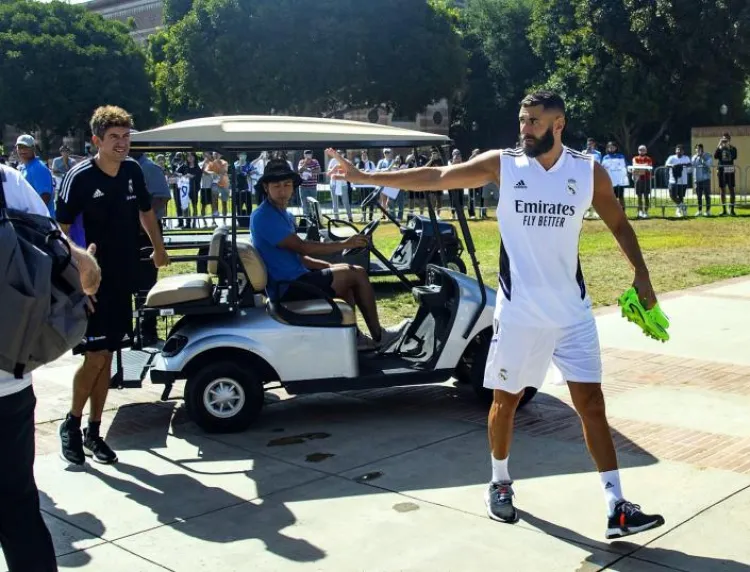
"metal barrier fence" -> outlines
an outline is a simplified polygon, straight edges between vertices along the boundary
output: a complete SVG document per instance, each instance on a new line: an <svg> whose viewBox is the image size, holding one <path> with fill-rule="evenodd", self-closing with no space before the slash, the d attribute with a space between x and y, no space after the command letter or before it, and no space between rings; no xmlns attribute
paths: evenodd
<svg viewBox="0 0 750 572"><path fill-rule="evenodd" d="M647 180L649 204L649 216L672 217L677 205L670 191L669 179L671 166L655 166ZM734 204L739 209L750 209L750 166L734 166L735 199ZM720 214L723 206L719 181L719 168L715 166L705 169L710 171L708 179L709 192L712 214ZM688 172L684 198L684 202L689 214L697 213L698 197L695 172L692 166ZM628 177L630 185L624 188L625 211L632 216L638 215L639 203L633 175L629 172ZM322 173L318 187L318 198L327 213L332 211L332 202L327 177ZM494 209L497 204L497 187L489 186L481 191L482 207ZM352 199L352 206L357 206L364 196L361 189L354 188ZM442 202L443 210L450 209L450 204L447 191L443 191ZM464 192L463 204L465 209L469 208L471 194L467 188ZM730 206L730 188L725 185L725 203L728 210ZM404 202L409 205L409 194ZM479 199L474 206L479 209ZM396 202L391 199L390 204ZM707 206L703 204L704 211Z"/></svg>
<svg viewBox="0 0 750 572"><path fill-rule="evenodd" d="M670 167L656 166L647 179L647 191L650 217L671 217L676 215L676 204L670 192L669 183ZM489 185L478 191L464 190L462 205L469 215L474 214L479 218L494 210L497 204L498 191L496 186ZM338 209L334 209L330 185L326 173L320 173L318 180L316 197L324 214L331 215L338 213L338 218L348 218L342 197L337 197ZM735 205L737 209L750 211L750 167L735 166ZM425 198L419 194L401 192L402 197L389 200L389 207L394 215L425 212ZM359 204L374 188L354 185L348 195L353 217L356 222L372 219L374 210L369 208L364 214ZM633 174L629 171L628 178L630 185L624 188L624 207L629 216L636 217L645 201L640 203ZM681 214L691 216L697 213L698 199L695 175L692 168L688 171L688 183L685 190L684 203L687 210ZM715 166L710 168L709 184L711 203L711 214L721 214L722 202L719 181L719 169ZM443 217L451 210L452 205L447 191L443 191L442 195L433 192L429 193L436 207L441 207ZM295 214L303 214L302 198L298 194L292 198L290 209ZM724 198L728 209L730 201L730 193L728 187ZM249 198L243 194L240 200L247 204ZM257 206L257 197L252 197L253 207ZM170 214L175 208L171 205Z"/></svg>

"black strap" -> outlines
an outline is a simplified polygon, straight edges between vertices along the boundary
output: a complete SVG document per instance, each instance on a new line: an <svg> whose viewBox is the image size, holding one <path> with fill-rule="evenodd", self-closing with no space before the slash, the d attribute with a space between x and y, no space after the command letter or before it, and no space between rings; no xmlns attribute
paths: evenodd
<svg viewBox="0 0 750 572"><path fill-rule="evenodd" d="M0 166L0 210L7 209L7 204L4 192L3 183L6 177L5 172L5 167Z"/></svg>

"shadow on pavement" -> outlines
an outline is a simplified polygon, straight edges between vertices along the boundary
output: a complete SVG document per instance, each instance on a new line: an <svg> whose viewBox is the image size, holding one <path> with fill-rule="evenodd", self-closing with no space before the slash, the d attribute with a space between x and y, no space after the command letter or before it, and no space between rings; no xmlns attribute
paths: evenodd
<svg viewBox="0 0 750 572"><path fill-rule="evenodd" d="M626 558L631 557L679 570L738 572L750 572L750 566L736 561L691 555L677 550L641 546L624 541L609 543L600 542L582 535L568 528L557 525L535 516L524 510L518 510L521 520L560 540L578 545L583 545L601 551L606 551L615 545L629 552L620 559L602 569L611 570L615 572L624 568L618 565ZM583 562L604 567L593 554ZM634 570L631 563L627 569L629 571ZM670 528L662 528L666 533ZM671 525L667 522L666 527Z"/></svg>
<svg viewBox="0 0 750 572"><path fill-rule="evenodd" d="M212 498L224 511L241 505L247 510L262 512L262 505L253 504L220 488L207 486L188 475L182 474L159 475L145 469L119 461L114 468L138 481L134 482L98 471L90 472L111 488L124 494L135 502L150 509L162 524L172 525L174 529L198 539L214 543L227 543L254 538L263 542L268 550L286 559L299 562L315 562L325 557L326 553L304 540L286 536L280 531L296 523L296 519L292 512L281 504L283 511L275 510L270 518L268 513L259 514L254 526L222 527L201 526L196 516L185 517L167 497L174 493L191 499L199 495Z"/></svg>
<svg viewBox="0 0 750 572"><path fill-rule="evenodd" d="M116 450L144 450L175 468L170 474L161 474L121 461L105 471L91 470L90 474L154 513L159 522L185 535L212 543L227 543L249 539L260 539L269 551L293 562L315 562L326 558L326 552L306 540L285 535L282 531L298 522L288 503L352 496L351 487L332 487L330 481L317 487L315 472L305 477L307 486L278 487L278 483L254 476L266 466L288 463L292 472L298 468L318 471L318 479L347 472L349 481L364 483L357 494L368 495L409 490L442 489L484 484L488 478L486 434L484 428L485 409L463 387L427 386L397 390L378 390L342 396L334 394L287 399L266 407L257 426L239 435L207 435L186 419L184 408L173 403L135 405L119 409L107 437ZM534 447L524 447L526 428L518 432L513 464L524 479L595 471L582 440L560 437L561 429L550 431L568 419L569 431L581 433L578 418L569 405L545 394L518 416L518 424L528 428L534 438ZM215 476L243 474L257 486L257 497L249 502L217 486L206 485L195 477L204 474ZM201 470L200 463L238 461L252 461L253 470ZM643 466L658 462L649 452L635 448L637 454L626 455L622 466ZM181 459L165 453L170 435L191 445ZM527 515L527 521L557 537L565 530ZM197 514L189 499L205 499L217 509ZM384 471L386 479L372 482L355 477L359 467L363 474ZM579 535L577 542L607 550L605 545ZM312 453L325 454L322 461L306 464ZM616 440L634 445L623 436L615 433ZM270 446L281 438L285 446ZM210 513L222 511L216 519Z"/></svg>
<svg viewBox="0 0 750 572"><path fill-rule="evenodd" d="M467 387L425 386L418 387L359 392L358 398L333 394L287 399L266 407L256 425L244 433L224 435L204 433L186 418L184 407L173 403L174 413L171 420L160 410L154 417L155 423L144 436L107 434L115 449L149 450L159 457L157 449L165 447L168 432L198 448L198 459L186 460L192 464L202 461L254 460L257 464L270 457L329 474L343 473L359 467L369 470L384 461L392 465L403 454L423 455L428 461L436 451L453 459L443 459L441 469L413 476L412 484L426 490L481 484L487 481L487 447L484 429L487 409L476 401ZM514 468L524 479L591 472L595 470L584 443L578 416L568 404L547 394L538 394L534 401L518 414L514 451ZM628 451L620 456L622 468L650 466L659 460L617 431L612 430L618 449ZM144 405L119 409L112 428L130 426L128 418ZM204 450L205 438L229 446L216 450ZM528 436L542 438L530 451L523 448ZM163 458L187 471L196 471L183 463ZM308 459L311 455L324 457L319 463ZM445 470L453 462L463 470ZM443 419L450 430L440 434ZM283 447L269 445L278 441L285 442Z"/></svg>
<svg viewBox="0 0 750 572"><path fill-rule="evenodd" d="M85 566L92 558L76 544L90 539L91 535L101 538L105 532L105 526L96 516L88 512L72 514L58 507L51 497L43 491L39 491L40 503L43 508L42 512L59 520L66 524L64 533L60 534L54 531L54 524L47 522L52 534L56 555L63 555L76 552L80 554L76 561L76 566Z"/></svg>

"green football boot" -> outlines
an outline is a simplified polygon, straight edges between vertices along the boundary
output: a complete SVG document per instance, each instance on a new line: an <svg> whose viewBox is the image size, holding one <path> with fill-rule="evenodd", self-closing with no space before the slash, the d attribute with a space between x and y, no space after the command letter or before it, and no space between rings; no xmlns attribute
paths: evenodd
<svg viewBox="0 0 750 572"><path fill-rule="evenodd" d="M658 303L654 305L654 307L647 311L640 300L637 292L633 286L618 298L618 304L621 308L622 316L642 329L645 335L662 342L668 341L670 337L667 331L670 324L668 318L661 309Z"/></svg>

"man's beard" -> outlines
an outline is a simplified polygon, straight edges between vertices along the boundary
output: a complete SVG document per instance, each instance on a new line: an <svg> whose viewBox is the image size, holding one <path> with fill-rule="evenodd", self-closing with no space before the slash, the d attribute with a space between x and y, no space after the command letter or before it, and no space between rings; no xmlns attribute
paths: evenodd
<svg viewBox="0 0 750 572"><path fill-rule="evenodd" d="M534 158L542 154L549 152L553 147L555 142L552 127L550 127L540 139L529 135L525 136L521 134L520 138L520 142L524 152L529 157ZM531 137L534 141L532 144L524 140Z"/></svg>

